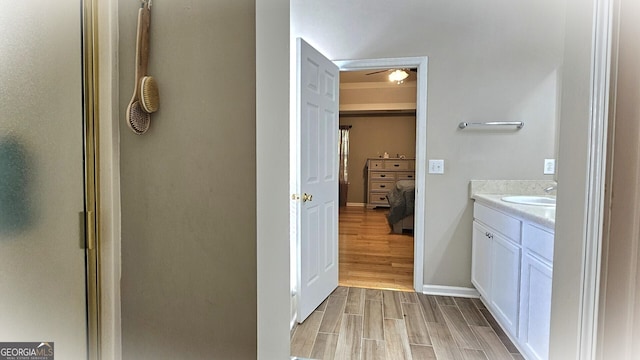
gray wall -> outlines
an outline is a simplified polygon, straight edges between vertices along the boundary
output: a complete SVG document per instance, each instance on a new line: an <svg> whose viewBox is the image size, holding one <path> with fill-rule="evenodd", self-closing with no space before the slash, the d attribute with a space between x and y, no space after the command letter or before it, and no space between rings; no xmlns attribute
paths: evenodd
<svg viewBox="0 0 640 360"><path fill-rule="evenodd" d="M392 158L399 154L403 154L408 158L415 158L416 144L416 125L415 116L340 116L340 125L352 125L349 135L349 150L348 177L349 185L347 201L353 203L367 203L367 174L366 163L367 159L382 156L385 151L389 153Z"/></svg>
<svg viewBox="0 0 640 360"><path fill-rule="evenodd" d="M390 6L383 0L363 0L347 2L336 0L317 2L294 0L292 4L292 37L302 37L332 60L413 56L429 56L428 88L427 158L445 159L445 175L428 175L426 182L426 190L424 284L470 287L472 203L469 199L468 184L470 179L538 179L553 178L542 174L543 158L555 158L557 104L560 68L563 59L564 1L551 0L522 2L503 0L473 3L422 1L402 1ZM491 121L521 120L527 123L521 131L497 131L457 130L459 121Z"/></svg>
<svg viewBox="0 0 640 360"><path fill-rule="evenodd" d="M136 136L126 127L124 113L132 93L136 21L138 1L119 1L120 66L122 241L122 342L124 359L210 358L229 359L252 359L256 357L256 194L255 59L255 2L248 0L221 1L185 0L154 2L152 16L150 74L157 78L160 89L161 108L152 118L151 128L146 135Z"/></svg>

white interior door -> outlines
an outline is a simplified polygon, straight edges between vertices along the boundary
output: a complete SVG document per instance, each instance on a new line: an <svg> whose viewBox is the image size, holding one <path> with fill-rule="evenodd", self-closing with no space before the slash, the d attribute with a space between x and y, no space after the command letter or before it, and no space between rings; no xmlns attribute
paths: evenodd
<svg viewBox="0 0 640 360"><path fill-rule="evenodd" d="M81 19L81 2L77 0L35 0L31 1L0 1L0 123L0 342L50 342L55 359L87 359L87 316L85 252L82 233L84 197Z"/></svg>
<svg viewBox="0 0 640 360"><path fill-rule="evenodd" d="M339 70L337 66L303 40L297 39L297 114L299 121L297 181L300 198L297 205L298 223L298 284L299 304L297 314L298 322L304 321L338 285L338 140Z"/></svg>

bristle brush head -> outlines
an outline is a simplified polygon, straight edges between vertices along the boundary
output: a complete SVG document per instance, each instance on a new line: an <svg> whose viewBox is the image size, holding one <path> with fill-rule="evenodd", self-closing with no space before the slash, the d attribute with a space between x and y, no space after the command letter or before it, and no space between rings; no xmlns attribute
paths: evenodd
<svg viewBox="0 0 640 360"><path fill-rule="evenodd" d="M131 103L127 110L127 123L131 130L135 133L139 135L143 134L149 129L150 121L150 114L144 111L144 109L140 106L140 102L136 101Z"/></svg>
<svg viewBox="0 0 640 360"><path fill-rule="evenodd" d="M148 113L152 113L157 111L159 107L159 92L158 88L157 83L153 77L149 76L144 76L141 81L141 90L140 101L143 109Z"/></svg>

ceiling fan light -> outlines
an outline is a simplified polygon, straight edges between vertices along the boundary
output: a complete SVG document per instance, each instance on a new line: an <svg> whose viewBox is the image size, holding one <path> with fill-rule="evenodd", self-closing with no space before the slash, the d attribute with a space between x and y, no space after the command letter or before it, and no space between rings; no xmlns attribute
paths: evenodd
<svg viewBox="0 0 640 360"><path fill-rule="evenodd" d="M399 69L395 70L389 74L388 79L389 77L389 81L396 82L397 84L401 84L409 75L405 70Z"/></svg>

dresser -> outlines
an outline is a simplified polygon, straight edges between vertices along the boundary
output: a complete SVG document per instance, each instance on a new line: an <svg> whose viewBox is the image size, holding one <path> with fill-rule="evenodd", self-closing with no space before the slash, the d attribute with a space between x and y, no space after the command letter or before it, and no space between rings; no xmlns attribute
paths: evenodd
<svg viewBox="0 0 640 360"><path fill-rule="evenodd" d="M377 207L390 207L386 198L387 192L392 189L396 181L401 180L415 180L415 159L385 158L369 158L367 161L367 208L371 209Z"/></svg>

